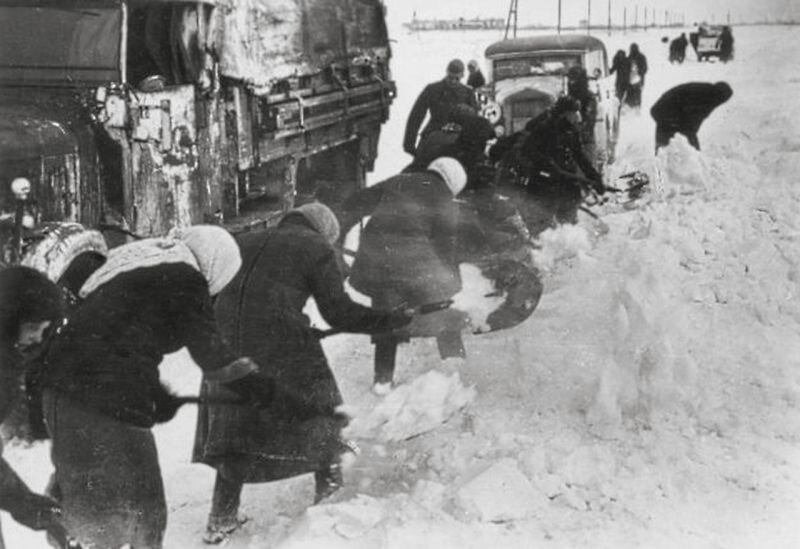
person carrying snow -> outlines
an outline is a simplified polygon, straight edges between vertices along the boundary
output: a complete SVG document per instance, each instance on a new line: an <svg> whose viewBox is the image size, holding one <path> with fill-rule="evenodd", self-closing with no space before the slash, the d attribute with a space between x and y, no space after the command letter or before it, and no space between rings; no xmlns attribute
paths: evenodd
<svg viewBox="0 0 800 549"><path fill-rule="evenodd" d="M274 384L249 357L238 358L223 341L214 316L211 297L219 293L235 275L242 261L234 238L221 227L199 225L173 231L168 237L145 239L112 249L105 263L88 278L79 292L83 299L48 348L43 376L45 421L52 440L51 455L55 468L53 493L63 508L63 521L69 532L86 547L161 547L168 516L155 441L151 429L155 423L171 419L177 410L174 398L160 383L158 367L164 356L185 347L208 379L215 379L258 406L271 400Z"/></svg>
<svg viewBox="0 0 800 549"><path fill-rule="evenodd" d="M455 59L448 64L445 78L440 81L429 84L425 87L416 100L408 116L403 143L403 150L414 157L417 149L417 139L420 128L427 115L430 119L421 133L421 137L434 130L440 129L449 122L452 109L459 105L465 105L477 114L478 108L477 103L473 89L461 83L464 76L464 65L462 61Z"/></svg>
<svg viewBox="0 0 800 549"><path fill-rule="evenodd" d="M352 194L343 205L342 229L344 235L364 217L372 215L361 233L360 243L350 273L350 284L358 291L372 298L372 304L377 309L392 310L398 307L415 307L450 300L461 288L459 268L459 204L453 199L465 188L467 176L461 164L453 158L441 157L430 163L425 171L400 174ZM384 395L392 387L397 348L406 339L394 334L373 336L375 346L374 369L374 391ZM465 354L460 330L444 326L436 337L441 359L464 358Z"/></svg>
<svg viewBox="0 0 800 549"><path fill-rule="evenodd" d="M731 87L725 82L710 83L700 82L690 82L673 87L662 95L651 108L651 116L656 121L655 149L657 153L659 148L667 146L676 133L682 133L696 150L701 150L697 133L703 122L717 107L729 100L733 93Z"/></svg>
<svg viewBox="0 0 800 549"><path fill-rule="evenodd" d="M278 395L270 406L262 409L229 405L208 405L199 408L193 461L207 464L218 470L205 538L206 543L220 543L242 523L237 515L243 484L274 481L313 472L316 484L315 504L332 493L342 484L340 456L346 448L340 436L347 419L336 412L342 398L320 342L319 331L312 328L303 309L309 297L313 297L323 317L336 331L377 334L389 333L408 324L412 318L403 311L379 312L353 302L344 291L344 280L333 244L339 239L339 223L330 209L321 203L310 203L289 211L275 228L245 233L238 240L243 255L243 268L217 299L215 309L223 333L236 350L265 365L285 392L295 397L290 402ZM222 384L206 378L201 392L207 396L228 396L229 390Z"/></svg>
<svg viewBox="0 0 800 549"><path fill-rule="evenodd" d="M22 399L21 380L32 361L60 324L65 314L66 304L61 291L43 274L29 267L15 266L0 269L0 424L4 421L15 406ZM34 530L46 530L63 543L67 538L66 531L61 523L61 510L58 502L49 497L32 492L2 457L2 445L0 441L0 510L6 511L18 522ZM0 530L0 548L4 547L2 534Z"/></svg>

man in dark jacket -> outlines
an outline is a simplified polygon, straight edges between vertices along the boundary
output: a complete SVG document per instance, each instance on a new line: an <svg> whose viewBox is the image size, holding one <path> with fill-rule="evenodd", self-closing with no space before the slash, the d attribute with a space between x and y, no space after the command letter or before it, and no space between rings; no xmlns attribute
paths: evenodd
<svg viewBox="0 0 800 549"><path fill-rule="evenodd" d="M523 215L533 236L555 223L575 223L584 192L603 193L602 177L585 153L581 141L579 127L581 118L579 102L568 96L561 96L551 108L526 124L527 137L522 145L522 154L528 168L529 178L526 192L532 200L523 201Z"/></svg>
<svg viewBox="0 0 800 549"><path fill-rule="evenodd" d="M567 76L567 85L568 95L580 102L580 110L581 120L578 126L582 145L585 153L588 158L594 161L596 155L595 136L594 132L597 118L597 100L594 93L589 88L589 81L585 68L579 65L575 65L569 69Z"/></svg>
<svg viewBox="0 0 800 549"><path fill-rule="evenodd" d="M176 231L167 238L146 239L112 249L105 264L87 279L80 291L83 301L48 348L44 381L45 420L52 439L52 457L55 467L54 479L68 530L83 544L90 547L119 547L127 543L134 547L160 548L166 524L166 507L155 442L150 429L156 422L170 419L177 410L170 396L160 384L158 367L165 355L185 347L207 376L226 384L235 392L261 405L269 401L270 385L250 358L237 358L224 343L217 326L211 300L235 275L242 261L234 238L219 226L196 226Z"/></svg>
<svg viewBox="0 0 800 549"><path fill-rule="evenodd" d="M360 243L350 274L350 284L358 291L370 297L375 308L389 310L401 306L412 307L449 300L461 289L458 242L459 207L453 198L462 191L466 183L466 174L457 160L445 157L434 160L424 172L400 174L356 193L347 199L343 207L342 228L344 235L365 216L372 215L361 234ZM391 388L395 365L396 349L403 339L390 334L372 338L375 345L375 391L381 395ZM444 325L436 335L441 358L461 358L465 357L460 328Z"/></svg>
<svg viewBox="0 0 800 549"><path fill-rule="evenodd" d="M688 40L685 33L682 33L679 37L675 38L670 44L669 51L669 61L672 63L684 63L686 51L688 44Z"/></svg>
<svg viewBox="0 0 800 549"><path fill-rule="evenodd" d="M474 90L460 82L464 76L464 65L460 60L454 59L448 64L445 79L426 86L416 100L409 114L406 126L403 144L404 151L413 156L416 152L419 129L428 114L428 123L422 131L423 138L429 131L440 129L449 122L452 110L456 105L465 104L474 112L478 111Z"/></svg>
<svg viewBox="0 0 800 549"><path fill-rule="evenodd" d="M698 82L691 82L678 85L665 92L651 108L651 115L656 123L655 147L657 152L659 148L667 146L672 138L677 133L683 134L694 148L701 150L697 134L704 120L720 105L726 102L732 95L732 88L725 82L710 83Z"/></svg>
<svg viewBox="0 0 800 549"><path fill-rule="evenodd" d="M31 268L18 266L0 269L0 424L4 421L14 406L22 399L21 379L29 362L41 347L46 339L62 320L65 312L65 303L60 290L43 274ZM60 539L65 539L65 532L60 523L60 508L57 502L48 497L33 493L7 463L0 456L0 509L10 513L15 520L35 530L47 530ZM4 546L0 531L0 548ZM0 441L0 454L3 445Z"/></svg>
<svg viewBox="0 0 800 549"><path fill-rule="evenodd" d="M467 65L469 75L467 79L467 85L474 90L483 87L486 83L485 78L480 69L476 60L470 60Z"/></svg>
<svg viewBox="0 0 800 549"><path fill-rule="evenodd" d="M303 310L309 297L313 297L322 316L335 331L377 334L389 332L406 324L412 319L403 312L379 312L354 303L344 291L344 281L333 245L339 238L339 223L330 209L320 203L310 203L290 211L275 228L243 234L239 239L244 263L240 273L218 297L215 307L222 332L237 351L267 365L270 374L284 391L295 395L295 402L287 402L277 396L272 405L260 410L241 406L202 406L199 411L194 461L209 464L218 470L205 539L206 543L220 543L239 525L237 514L243 484L273 481L313 472L316 480L315 504L341 486L340 455L345 448L339 435L346 421L334 411L343 401L321 345L318 331L312 328ZM228 391L217 382L205 381L203 391L207 395L224 395Z"/></svg>
<svg viewBox="0 0 800 549"><path fill-rule="evenodd" d="M487 142L496 136L490 122L485 118L476 113L468 106L461 104L454 108L449 118L450 122L440 129L429 132L420 140L413 162L404 171L425 171L428 165L437 158L444 156L454 158L461 163L467 174L467 187L472 189L482 186L486 183L480 168L482 162L486 159L485 150Z"/></svg>
<svg viewBox="0 0 800 549"><path fill-rule="evenodd" d="M628 105L638 110L641 105L642 97L642 92L645 85L645 78L648 70L648 66L646 56L640 50L637 43L631 43L628 58L629 70L628 75L629 77L625 101Z"/></svg>

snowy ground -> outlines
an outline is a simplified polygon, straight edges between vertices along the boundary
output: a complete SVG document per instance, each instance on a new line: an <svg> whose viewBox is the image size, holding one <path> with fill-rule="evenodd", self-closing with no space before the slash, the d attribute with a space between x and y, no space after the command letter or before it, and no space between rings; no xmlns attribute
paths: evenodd
<svg viewBox="0 0 800 549"><path fill-rule="evenodd" d="M615 175L636 167L650 173L654 191L635 210L609 205L600 224L585 220L578 231L564 231L548 240L545 292L539 308L526 323L506 332L467 337L468 360L465 366L441 365L432 341L416 340L401 351L396 392L382 399L370 394L371 348L367 336L337 336L324 343L346 399L357 415L349 433L363 450L346 471L347 487L324 505L309 508L313 490L311 477L245 488L243 511L252 518L226 545L232 548L590 548L800 548L800 251L800 116L799 35L796 28L736 28L736 58L733 63L668 65L661 31L607 38L610 54L636 40L650 61L643 114L625 113ZM375 180L391 175L409 160L399 152L405 116L422 85L440 77L450 57L477 57L497 36L484 32L407 34L396 29L393 66L400 93L385 131ZM211 494L212 471L189 463L195 411L187 410L157 431L170 512L167 548L198 548ZM735 95L702 126L700 154L679 138L656 159L652 154L654 130L647 106L672 85L691 80L729 81ZM42 489L50 467L44 444L30 449L8 448L8 458L36 489ZM195 391L200 376L182 355L165 363L162 373L187 393ZM43 539L2 518L10 548L44 547Z"/></svg>

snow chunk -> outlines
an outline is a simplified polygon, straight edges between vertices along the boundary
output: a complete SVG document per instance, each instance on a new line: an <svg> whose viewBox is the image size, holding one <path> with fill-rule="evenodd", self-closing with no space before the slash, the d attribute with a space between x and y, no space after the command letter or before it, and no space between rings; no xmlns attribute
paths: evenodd
<svg viewBox="0 0 800 549"><path fill-rule="evenodd" d="M467 513L484 522L504 522L524 519L533 516L536 510L547 503L546 497L534 488L524 474L519 471L515 460L508 458L500 460L473 478L457 491L457 505Z"/></svg>
<svg viewBox="0 0 800 549"><path fill-rule="evenodd" d="M491 330L487 323L488 316L502 305L505 300L505 295L495 295L494 283L482 274L480 268L472 264L462 263L459 267L462 283L462 290L454 296L452 308L465 312L468 316L470 325L473 331L481 332Z"/></svg>
<svg viewBox="0 0 800 549"><path fill-rule="evenodd" d="M553 229L548 229L541 233L538 239L540 249L533 252L533 260L539 268L545 271L551 271L559 261L581 255L591 250L592 244L589 234L585 228L577 225L566 224Z"/></svg>
<svg viewBox="0 0 800 549"><path fill-rule="evenodd" d="M398 441L405 440L432 430L449 419L475 398L476 392L474 388L463 385L457 372L447 376L437 371L431 371L416 379L411 384L398 387L365 416L355 418L346 432L348 437L375 438L390 441Z"/></svg>

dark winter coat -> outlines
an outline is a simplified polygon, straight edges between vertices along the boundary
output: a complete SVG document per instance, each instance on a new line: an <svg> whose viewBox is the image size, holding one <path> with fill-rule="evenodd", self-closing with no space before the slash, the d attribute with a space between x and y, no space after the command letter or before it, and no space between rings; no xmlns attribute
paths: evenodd
<svg viewBox="0 0 800 549"><path fill-rule="evenodd" d="M12 410L22 399L22 379L25 369L24 358L15 348L21 322L50 320L54 321L65 312L63 299L57 287L43 274L35 270L22 267L0 268L0 423L6 420ZM34 495L4 459L0 457L0 509L8 512L14 516L26 515L28 500ZM2 455L2 443L0 439L0 456ZM0 533L0 547L2 547L2 533Z"/></svg>
<svg viewBox="0 0 800 549"><path fill-rule="evenodd" d="M413 162L403 171L424 171L431 162L437 158L444 156L455 158L461 163L468 175L468 187L473 187L477 185L480 176L477 167L486 158L484 152L487 141L494 137L494 131L489 121L479 115L459 112L453 115L453 124L446 125L444 129L433 130L425 134L420 140Z"/></svg>
<svg viewBox="0 0 800 549"><path fill-rule="evenodd" d="M615 83L615 91L617 98L621 101L623 100L626 93L629 80L629 76L630 64L624 52L620 50L615 55L611 66L609 70L610 74L616 74Z"/></svg>
<svg viewBox="0 0 800 549"><path fill-rule="evenodd" d="M597 117L597 100L594 93L589 90L588 79L585 72L573 83L568 84L568 95L579 101L581 105L581 122L579 130L582 144L593 144L595 141L594 130Z"/></svg>
<svg viewBox="0 0 800 549"><path fill-rule="evenodd" d="M350 273L350 283L357 290L383 303L387 294L392 294L411 307L449 299L462 288L458 267L459 260L458 239L459 208L446 184L438 175L431 172L418 172L398 175L356 193L346 200L343 210L348 213L342 220L343 235L367 214L372 216L361 234L360 244Z"/></svg>
<svg viewBox="0 0 800 549"><path fill-rule="evenodd" d="M690 82L672 88L663 94L651 108L651 115L656 123L656 149L667 145L676 132L683 134L695 148L700 149L697 133L705 119L720 105L726 102L732 95L732 90L726 82L719 82L714 84L701 82Z"/></svg>
<svg viewBox="0 0 800 549"><path fill-rule="evenodd" d="M522 152L530 163L532 180L539 180L543 178L559 182L561 178L556 174L557 170L574 173L582 172L584 176L590 179L599 179L600 175L584 152L579 131L572 123L562 117L551 112L547 111L541 115L528 122L525 129L529 133L522 146Z"/></svg>
<svg viewBox="0 0 800 549"><path fill-rule="evenodd" d="M403 150L409 154L415 154L417 138L421 126L427 114L431 117L422 132L423 136L430 131L441 128L450 121L450 117L455 107L460 104L466 105L477 112L477 104L473 89L458 82L452 82L445 79L425 86L415 102L409 114L406 126L403 144Z"/></svg>
<svg viewBox="0 0 800 549"><path fill-rule="evenodd" d="M206 280L200 272L185 263L170 263L136 269L120 274L91 293L76 310L49 349L44 384L92 409L133 425L149 427L154 423L155 404L160 392L158 366L165 355L187 347L194 361L206 372L219 370L237 358L224 343L218 330Z"/></svg>
<svg viewBox="0 0 800 549"><path fill-rule="evenodd" d="M635 68L641 78L640 87L644 87L645 83L645 78L648 71L648 65L646 56L639 51L638 47L632 47L628 57L628 61L630 66L631 73Z"/></svg>
<svg viewBox="0 0 800 549"><path fill-rule="evenodd" d="M344 282L335 251L322 235L304 223L287 218L276 228L243 234L238 240L244 262L239 273L218 297L215 305L220 328L237 352L254 359L268 375L273 376L280 392L289 394L296 400L289 405L278 396L272 406L259 410L244 406L201 406L199 411L193 460L217 467L224 476L244 482L270 481L322 469L341 449L339 435L343 422L331 412L343 401L321 346L318 334L302 311L309 297L313 297L322 316L334 329L346 332L375 333L386 332L392 328L392 316L354 303L344 291ZM218 384L204 382L203 394L234 396Z"/></svg>
<svg viewBox="0 0 800 549"><path fill-rule="evenodd" d="M480 88L486 84L486 81L484 76L480 69L477 69L470 73L467 79L467 86L468 86L474 89Z"/></svg>

